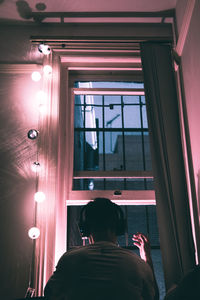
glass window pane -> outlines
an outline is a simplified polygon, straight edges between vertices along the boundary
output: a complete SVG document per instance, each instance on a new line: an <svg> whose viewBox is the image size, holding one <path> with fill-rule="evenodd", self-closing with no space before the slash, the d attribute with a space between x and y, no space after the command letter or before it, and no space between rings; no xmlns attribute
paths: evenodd
<svg viewBox="0 0 200 300"><path fill-rule="evenodd" d="M156 211L156 206L146 206L148 217L149 235L151 246L159 246L160 242L159 241L159 235L157 222Z"/></svg>
<svg viewBox="0 0 200 300"><path fill-rule="evenodd" d="M144 170L143 156L142 149L142 134L138 132L137 133L133 133L125 132L124 139L125 137L125 156L126 166L126 170Z"/></svg>
<svg viewBox="0 0 200 300"><path fill-rule="evenodd" d="M112 82L106 81L93 81L91 82L75 82L74 86L82 88L80 87L86 88L84 87L101 88L144 88L144 86L143 82L133 82L115 81L117 82L111 81Z"/></svg>
<svg viewBox="0 0 200 300"><path fill-rule="evenodd" d="M124 169L123 162L122 140L122 136L121 133L117 132L105 132L105 147L106 151L105 158L105 170L122 170ZM112 152L111 150L112 148Z"/></svg>
<svg viewBox="0 0 200 300"><path fill-rule="evenodd" d="M141 178L138 178L134 179L126 179L126 190L154 190L154 184L153 179L145 179Z"/></svg>
<svg viewBox="0 0 200 300"><path fill-rule="evenodd" d="M141 128L140 108L139 105L137 106L127 106L125 105L123 109L124 115L124 127L127 128Z"/></svg>
<svg viewBox="0 0 200 300"><path fill-rule="evenodd" d="M126 189L124 187L124 179L106 179L106 190L122 190Z"/></svg>
<svg viewBox="0 0 200 300"><path fill-rule="evenodd" d="M152 163L151 158L150 145L149 134L150 133L146 132L144 133L143 134L144 144L145 164L145 170L152 170Z"/></svg>
<svg viewBox="0 0 200 300"><path fill-rule="evenodd" d="M120 106L121 104L121 96L115 95L108 95L104 96L104 105L108 106L110 105L114 105L112 106L116 105Z"/></svg>
<svg viewBox="0 0 200 300"><path fill-rule="evenodd" d="M132 236L134 233L141 232L145 234L147 234L147 222L146 215L145 206L128 206L127 209L127 213L128 231L128 245L132 246L133 245Z"/></svg>
<svg viewBox="0 0 200 300"><path fill-rule="evenodd" d="M131 95L132 96L123 96L123 100L124 104L139 104L139 96L135 96Z"/></svg>
<svg viewBox="0 0 200 300"><path fill-rule="evenodd" d="M74 170L78 171L79 170L94 170L98 169L99 162L98 151L98 146L97 148L98 142L98 135L96 131L84 131L86 132L80 131L75 131L74 134L74 146L76 150L75 152L74 150Z"/></svg>
<svg viewBox="0 0 200 300"><path fill-rule="evenodd" d="M100 167L102 164L103 159L104 147L104 140L105 138L103 132L97 132L98 149L99 153L99 169L102 170L104 170ZM101 164L100 162L101 160Z"/></svg>
<svg viewBox="0 0 200 300"><path fill-rule="evenodd" d="M103 126L103 117L102 102L102 98L104 97L97 95L93 95L95 96L91 96L93 97L93 101L94 103L93 108L94 112L93 112L95 120L96 120L96 127L102 128Z"/></svg>
<svg viewBox="0 0 200 300"><path fill-rule="evenodd" d="M93 178L94 179L89 178L91 179L74 179L73 182L73 190L154 190L153 179L120 179L114 178L110 179L104 178L99 179Z"/></svg>
<svg viewBox="0 0 200 300"><path fill-rule="evenodd" d="M74 149L75 147L76 151L74 151L74 170L84 170L84 132L79 131L75 131L74 134Z"/></svg>
<svg viewBox="0 0 200 300"><path fill-rule="evenodd" d="M105 116L104 120L104 124L105 128L120 128L122 127L121 110L121 97L119 96L105 96L104 99L104 106L105 104L104 112Z"/></svg>
<svg viewBox="0 0 200 300"><path fill-rule="evenodd" d="M108 131L110 132L105 132L105 152L106 154L113 153L117 154L117 155L122 153L122 140L121 142L122 137L122 133L117 131Z"/></svg>
<svg viewBox="0 0 200 300"><path fill-rule="evenodd" d="M74 127L77 128L83 128L84 126L84 106L82 105L84 102L84 96L82 95L76 95L75 98L75 105L74 116L75 114L74 123Z"/></svg>
<svg viewBox="0 0 200 300"><path fill-rule="evenodd" d="M147 114L146 110L146 106L142 106L142 112L143 124L143 128L148 128Z"/></svg>
<svg viewBox="0 0 200 300"><path fill-rule="evenodd" d="M118 132L114 131L105 132L89 131L74 131L74 146L76 150L74 153L74 170L152 170L151 157L150 152L149 137L147 133L144 134L142 139L142 134L140 133L125 132L123 139L122 132ZM144 142L144 146L145 156L143 156L143 147L142 143ZM125 155L123 154L125 148ZM143 160L145 157L145 163ZM124 162L124 157L125 159L125 165Z"/></svg>
<svg viewBox="0 0 200 300"><path fill-rule="evenodd" d="M140 96L141 102L143 104L145 104L146 103L145 96Z"/></svg>
<svg viewBox="0 0 200 300"><path fill-rule="evenodd" d="M146 190L145 181L145 179L142 179L139 178L135 179L126 179L126 189L129 190Z"/></svg>
<svg viewBox="0 0 200 300"><path fill-rule="evenodd" d="M154 180L152 179L146 179L146 189L149 190L154 190L155 189L154 184Z"/></svg>

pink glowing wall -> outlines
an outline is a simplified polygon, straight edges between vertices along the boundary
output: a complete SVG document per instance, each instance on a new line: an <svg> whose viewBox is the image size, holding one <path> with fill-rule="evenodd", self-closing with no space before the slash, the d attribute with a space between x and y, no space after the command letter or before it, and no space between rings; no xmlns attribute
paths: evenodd
<svg viewBox="0 0 200 300"><path fill-rule="evenodd" d="M31 48L29 37L30 32L19 30L15 30L15 26L4 26L0 25L0 32L1 43L0 48L0 58L1 62L0 69L0 164L0 210L1 214L0 221L0 234L1 248L0 263L1 267L0 280L0 299L12 299L24 296L28 285L32 251L32 242L27 235L29 228L33 226L34 208L33 196L35 191L35 174L31 171L30 166L36 156L36 144L27 138L27 131L31 128L37 127L38 117L34 103L34 98L35 92L39 86L31 80L31 71L26 70L26 66L16 69L13 65L11 69L1 64L11 63L15 64L20 63L25 63L40 62L40 57L35 57L35 53Z"/></svg>

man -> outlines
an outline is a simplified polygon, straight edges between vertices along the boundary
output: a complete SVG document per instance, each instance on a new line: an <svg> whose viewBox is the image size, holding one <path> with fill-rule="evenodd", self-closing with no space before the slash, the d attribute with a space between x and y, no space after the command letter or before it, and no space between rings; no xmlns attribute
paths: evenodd
<svg viewBox="0 0 200 300"><path fill-rule="evenodd" d="M48 300L139 300L155 300L159 299L157 286L154 275L152 262L150 254L150 247L147 239L144 235L140 233L133 236L134 244L139 248L142 259L137 255L128 250L122 248L117 245L117 236L124 234L126 224L123 213L120 207L106 198L98 198L90 202L82 209L81 213L79 226L83 236L89 237L90 245L66 252L59 261L56 270L47 283L44 293Z"/></svg>

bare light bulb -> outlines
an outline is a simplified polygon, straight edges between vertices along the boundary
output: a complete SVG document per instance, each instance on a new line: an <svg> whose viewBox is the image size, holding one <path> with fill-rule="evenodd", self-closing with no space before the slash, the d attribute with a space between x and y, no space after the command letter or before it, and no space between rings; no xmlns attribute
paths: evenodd
<svg viewBox="0 0 200 300"><path fill-rule="evenodd" d="M28 236L32 239L36 239L40 236L40 232L39 228L35 227L31 227L33 228L30 228L28 232Z"/></svg>
<svg viewBox="0 0 200 300"><path fill-rule="evenodd" d="M41 75L40 72L36 71L34 71L31 76L33 81L37 82L41 79Z"/></svg>
<svg viewBox="0 0 200 300"><path fill-rule="evenodd" d="M34 129L32 129L28 131L27 135L29 139L36 139L38 136L39 132L36 130Z"/></svg>
<svg viewBox="0 0 200 300"><path fill-rule="evenodd" d="M42 54L46 55L50 54L51 50L50 46L48 45L42 44L41 43L38 47L39 52L44 53Z"/></svg>
<svg viewBox="0 0 200 300"><path fill-rule="evenodd" d="M45 65L43 68L43 70L44 74L48 76L52 74L52 67L49 65Z"/></svg>
<svg viewBox="0 0 200 300"><path fill-rule="evenodd" d="M37 192L36 192L34 196L34 200L38 203L42 203L45 199L46 197L44 193L39 191Z"/></svg>

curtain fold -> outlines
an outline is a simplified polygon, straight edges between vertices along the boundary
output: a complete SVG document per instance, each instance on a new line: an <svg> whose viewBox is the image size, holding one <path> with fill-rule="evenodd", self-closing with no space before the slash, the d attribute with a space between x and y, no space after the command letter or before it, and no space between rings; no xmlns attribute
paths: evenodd
<svg viewBox="0 0 200 300"><path fill-rule="evenodd" d="M157 208L157 214L160 238L161 249L166 286L167 290L172 284L177 283L182 276L195 265L195 252L192 234L187 187L186 180L182 146L177 97L175 79L171 51L171 46L167 44L144 42L141 45L141 55L143 68L147 110L149 126L153 167Z"/></svg>
<svg viewBox="0 0 200 300"><path fill-rule="evenodd" d="M40 139L39 144L39 151L38 158L42 169L39 176L38 186L39 190L44 192L46 196L46 201L37 205L37 212L36 214L37 226L40 230L40 237L36 240L35 259L35 267L34 286L36 290L36 295L39 296L43 295L44 286L55 269L56 260L66 251L66 231L67 227L66 208L66 171L65 167L66 161L65 133L66 129L65 123L61 119L61 113L64 117L66 108L63 104L64 100L66 103L66 92L61 98L61 68L59 55L51 55L44 58L44 64L50 64L53 70L52 74L43 78L43 90L47 96L47 112L41 118L39 124ZM65 81L65 87L67 86Z"/></svg>

